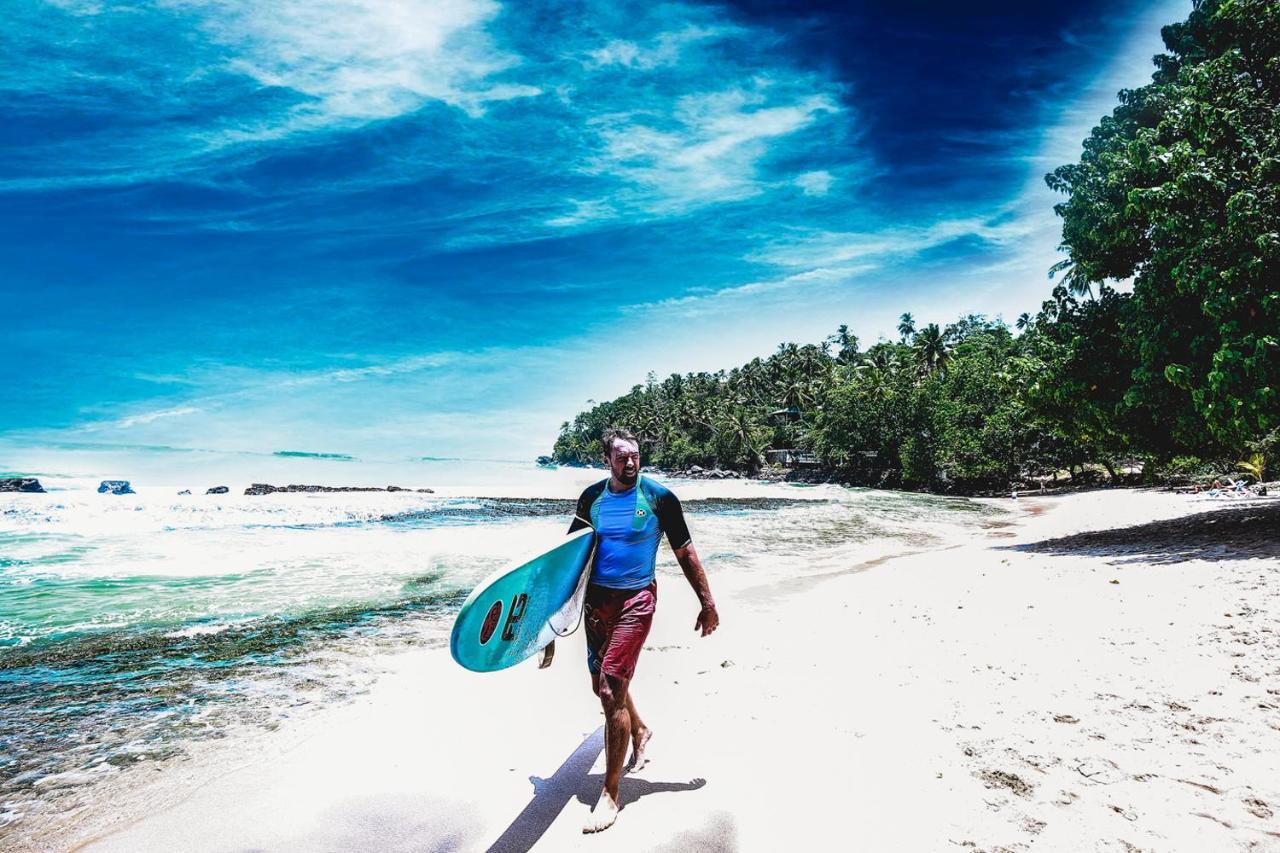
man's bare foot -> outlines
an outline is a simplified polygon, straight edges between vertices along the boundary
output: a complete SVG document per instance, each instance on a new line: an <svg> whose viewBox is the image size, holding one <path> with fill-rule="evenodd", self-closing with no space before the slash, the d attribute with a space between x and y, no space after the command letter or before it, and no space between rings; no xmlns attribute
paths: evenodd
<svg viewBox="0 0 1280 853"><path fill-rule="evenodd" d="M604 830L613 825L617 818L619 809L613 799L607 792L603 790L597 803L582 830L584 834L596 833Z"/></svg>
<svg viewBox="0 0 1280 853"><path fill-rule="evenodd" d="M627 772L633 772L638 771L644 767L648 762L648 758L646 754L646 747L653 733L651 729L645 728L640 732L638 736L633 742L633 750L629 764L627 766Z"/></svg>

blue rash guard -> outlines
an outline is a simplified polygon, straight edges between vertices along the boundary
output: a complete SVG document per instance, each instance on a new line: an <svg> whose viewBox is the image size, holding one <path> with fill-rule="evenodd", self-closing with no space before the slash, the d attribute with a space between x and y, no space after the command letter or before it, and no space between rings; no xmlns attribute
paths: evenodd
<svg viewBox="0 0 1280 853"><path fill-rule="evenodd" d="M635 487L616 494L608 489L608 479L588 487L580 496L570 532L589 526L596 530L597 544L590 580L591 584L616 589L643 589L654 581L656 556L661 534L665 533L673 550L685 547L691 540L679 500L668 488L640 476Z"/></svg>

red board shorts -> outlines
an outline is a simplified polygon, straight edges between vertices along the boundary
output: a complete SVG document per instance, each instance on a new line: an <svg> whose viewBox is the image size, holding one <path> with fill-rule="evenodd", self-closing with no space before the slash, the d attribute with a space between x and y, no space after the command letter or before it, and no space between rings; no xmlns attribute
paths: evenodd
<svg viewBox="0 0 1280 853"><path fill-rule="evenodd" d="M647 587L639 589L615 589L589 584L584 603L588 665L592 673L602 672L613 677L629 679L633 677L639 655L650 629L656 604L656 580Z"/></svg>

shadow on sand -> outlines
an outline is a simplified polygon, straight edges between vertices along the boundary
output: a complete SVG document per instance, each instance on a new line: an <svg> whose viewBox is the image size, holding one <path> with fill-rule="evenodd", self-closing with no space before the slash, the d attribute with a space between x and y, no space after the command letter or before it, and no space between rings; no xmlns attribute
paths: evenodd
<svg viewBox="0 0 1280 853"><path fill-rule="evenodd" d="M527 853L541 838L570 801L575 798L588 806L595 806L603 784L603 774L588 773L602 751L604 730L602 725L583 741L550 778L529 777L534 789L534 797L494 843L488 849L489 853ZM696 790L706 785L704 778L677 783L651 782L624 774L619 791L619 800L622 808L650 794L663 792Z"/></svg>
<svg viewBox="0 0 1280 853"><path fill-rule="evenodd" d="M1113 557L1112 563L1146 562L1168 564L1197 560L1217 561L1280 557L1280 498L1249 500L1184 517L1107 530L1086 532L1032 543L1004 546L1002 550Z"/></svg>

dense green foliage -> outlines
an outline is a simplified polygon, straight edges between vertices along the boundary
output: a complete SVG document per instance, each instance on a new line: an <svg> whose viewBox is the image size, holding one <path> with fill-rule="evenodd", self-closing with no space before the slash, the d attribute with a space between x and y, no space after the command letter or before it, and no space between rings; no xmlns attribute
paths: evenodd
<svg viewBox="0 0 1280 853"><path fill-rule="evenodd" d="M597 405L562 427L553 455L558 461L595 462L601 458L600 434L607 426L624 425L638 434L648 463L671 468L699 464L751 469L760 465L767 446L791 446L798 436L802 413L814 411L829 385L838 363L827 346L784 344L768 359L756 359L728 372L673 375L659 383L651 374L646 384L635 386L627 395ZM848 338L846 347L856 348L856 341Z"/></svg>
<svg viewBox="0 0 1280 853"><path fill-rule="evenodd" d="M648 463L673 469L694 464L752 469L760 465L768 447L811 450L827 469L850 481L884 485L981 487L1002 486L1028 472L1057 469L1060 444L1029 416L1018 388L1025 384L1029 361L1023 356L1029 337L1015 338L1003 323L970 316L944 329L932 324L912 333L909 343L879 342L864 352L844 328L820 345L783 344L775 353L724 373L674 375L660 382L653 377L618 399L597 405L563 427L553 455L560 461L594 462L600 458L599 436L606 426L625 423L637 432Z"/></svg>
<svg viewBox="0 0 1280 853"><path fill-rule="evenodd" d="M1116 459L1142 456L1170 472L1199 470L1195 458L1226 460L1258 478L1280 442L1280 233L1280 3L1263 0L1203 0L1185 22L1163 29L1168 54L1157 57L1152 84L1120 94L1118 107L1092 130L1079 163L1060 167L1046 181L1068 197L1055 208L1063 220L1064 278L1037 314L1019 317L1016 336L1001 322L970 316L944 328L901 315L897 342L881 341L863 351L844 325L822 345L783 344L773 355L730 370L650 380L564 424L553 455L560 461L597 461L602 428L618 425L636 430L649 463L673 469L695 464L755 469L769 447L811 450L830 472L854 482L939 488L991 487L1092 462L1113 470Z"/></svg>
<svg viewBox="0 0 1280 853"><path fill-rule="evenodd" d="M1117 330L1124 345L1119 363L1095 362L1093 373L1100 381L1118 365L1128 380L1103 397L1118 418L1108 429L1133 436L1132 418L1139 409L1164 429L1140 435L1140 443L1195 452L1211 446L1230 451L1280 425L1280 56L1280 4L1258 0L1209 0L1198 4L1186 22L1163 29L1168 54L1159 58L1152 84L1120 94L1120 105L1092 131L1079 163L1061 167L1047 178L1050 186L1070 196L1056 208L1063 220L1065 284L1077 295L1105 282L1133 279L1132 295L1105 294L1109 310L1098 317L1106 336Z"/></svg>

